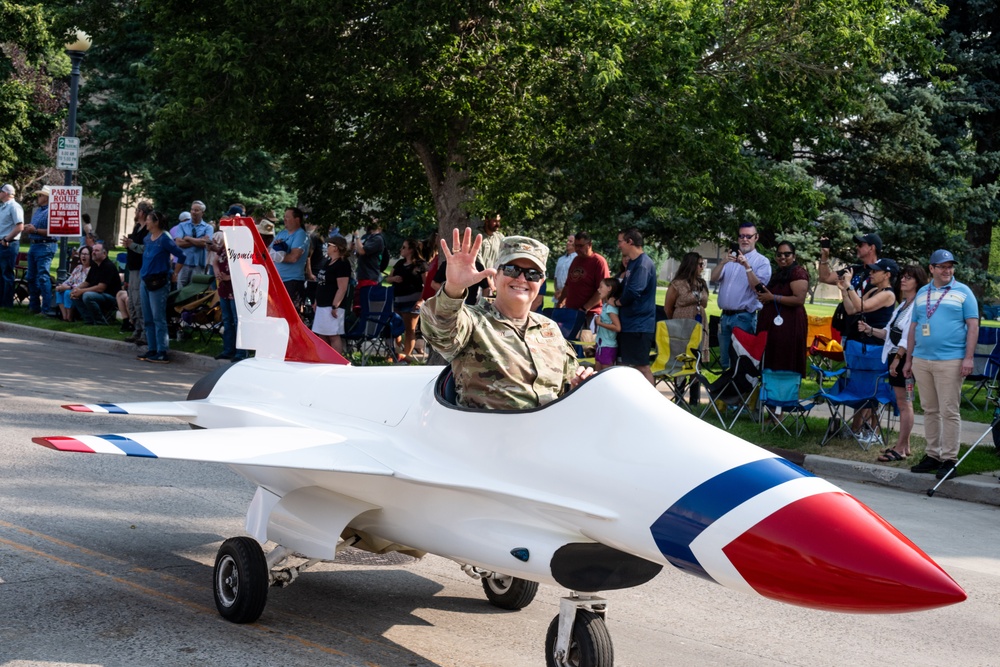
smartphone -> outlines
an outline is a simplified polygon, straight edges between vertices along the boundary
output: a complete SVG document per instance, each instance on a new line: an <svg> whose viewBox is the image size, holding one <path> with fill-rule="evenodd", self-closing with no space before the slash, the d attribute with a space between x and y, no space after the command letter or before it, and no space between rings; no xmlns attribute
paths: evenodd
<svg viewBox="0 0 1000 667"><path fill-rule="evenodd" d="M843 277L848 271L848 269L839 269L841 270L837 270L837 274L839 277Z"/></svg>
<svg viewBox="0 0 1000 667"><path fill-rule="evenodd" d="M757 283L754 287L755 291L761 294L763 294L767 291L763 284L761 283Z"/></svg>
<svg viewBox="0 0 1000 667"><path fill-rule="evenodd" d="M734 258L738 256L739 252L739 245L737 244L731 244L730 249L730 256Z"/></svg>
<svg viewBox="0 0 1000 667"><path fill-rule="evenodd" d="M829 238L821 238L819 243L820 247L821 248L830 249L831 247L831 242Z"/></svg>

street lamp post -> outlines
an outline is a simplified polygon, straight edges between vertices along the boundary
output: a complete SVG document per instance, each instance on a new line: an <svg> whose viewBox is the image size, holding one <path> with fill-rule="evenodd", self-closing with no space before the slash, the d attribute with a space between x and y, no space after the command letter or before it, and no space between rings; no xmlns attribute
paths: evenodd
<svg viewBox="0 0 1000 667"><path fill-rule="evenodd" d="M65 45L65 51L71 60L70 91L70 98L67 137L76 137L76 121L78 101L78 93L81 64L91 44L90 38L86 33L77 30L73 40ZM57 277L60 282L64 281L68 275L68 240L64 235L60 240L60 259ZM67 169L65 172L64 185L70 187L73 183L74 171Z"/></svg>

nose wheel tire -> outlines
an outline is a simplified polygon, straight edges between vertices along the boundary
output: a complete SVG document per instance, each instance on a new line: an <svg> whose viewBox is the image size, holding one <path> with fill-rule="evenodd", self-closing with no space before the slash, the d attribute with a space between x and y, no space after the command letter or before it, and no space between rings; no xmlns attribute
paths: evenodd
<svg viewBox="0 0 1000 667"><path fill-rule="evenodd" d="M589 610L579 609L574 622L568 655L557 657L555 648L557 640L560 617L557 615L550 624L546 637L545 646L547 667L613 667L614 662L612 641L605 622L599 615Z"/></svg>
<svg viewBox="0 0 1000 667"><path fill-rule="evenodd" d="M248 537L235 537L225 541L218 551L213 572L214 595L217 609L224 618L235 623L251 623L257 620L262 613L266 602L269 583L268 568L265 556L261 547L257 541Z"/></svg>
<svg viewBox="0 0 1000 667"><path fill-rule="evenodd" d="M493 605L503 609L512 610L520 610L532 602L538 590L538 583L509 576L484 577L481 582L488 599Z"/></svg>

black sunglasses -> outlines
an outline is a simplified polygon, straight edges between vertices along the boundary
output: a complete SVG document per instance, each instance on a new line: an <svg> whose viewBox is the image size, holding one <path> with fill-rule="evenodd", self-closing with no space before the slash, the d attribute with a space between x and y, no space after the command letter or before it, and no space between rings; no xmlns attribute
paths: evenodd
<svg viewBox="0 0 1000 667"><path fill-rule="evenodd" d="M545 278L545 273L533 268L525 268L512 264L505 264L498 267L499 271L509 278L515 279L522 274L528 282L539 282Z"/></svg>
<svg viewBox="0 0 1000 667"><path fill-rule="evenodd" d="M785 258L794 256L794 252L776 252L774 256L779 257Z"/></svg>

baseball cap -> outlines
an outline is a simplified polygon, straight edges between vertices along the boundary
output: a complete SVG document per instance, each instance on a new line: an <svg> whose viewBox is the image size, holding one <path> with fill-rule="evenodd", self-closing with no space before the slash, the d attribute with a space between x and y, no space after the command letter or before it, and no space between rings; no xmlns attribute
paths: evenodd
<svg viewBox="0 0 1000 667"><path fill-rule="evenodd" d="M863 243L875 246L878 253L881 252L883 244L881 239L878 234L872 233L862 235L856 234L853 238L856 243Z"/></svg>
<svg viewBox="0 0 1000 667"><path fill-rule="evenodd" d="M10 184L4 184L0 190L12 196L16 195L15 188Z"/></svg>
<svg viewBox="0 0 1000 667"><path fill-rule="evenodd" d="M243 207L236 205L231 205L227 211L226 216L229 217L239 216L243 216L245 212Z"/></svg>
<svg viewBox="0 0 1000 667"><path fill-rule="evenodd" d="M871 270L880 270L889 272L894 277L899 274L899 267L897 263L891 259L881 258L878 262L867 264L867 268Z"/></svg>
<svg viewBox="0 0 1000 667"><path fill-rule="evenodd" d="M502 240L497 266L505 264L517 259L526 259L536 266L540 271L545 272L549 250L546 245L535 239L523 236L508 236Z"/></svg>
<svg viewBox="0 0 1000 667"><path fill-rule="evenodd" d="M35 191L34 195L43 195L47 196L47 197L51 195L51 190L50 186L46 185L41 188Z"/></svg>
<svg viewBox="0 0 1000 667"><path fill-rule="evenodd" d="M930 257L929 264L934 265L949 262L958 263L953 254L949 251L945 249L939 249L934 251Z"/></svg>
<svg viewBox="0 0 1000 667"><path fill-rule="evenodd" d="M188 211L184 211L180 213L178 218L179 222L183 222L190 221L191 219L191 215Z"/></svg>

